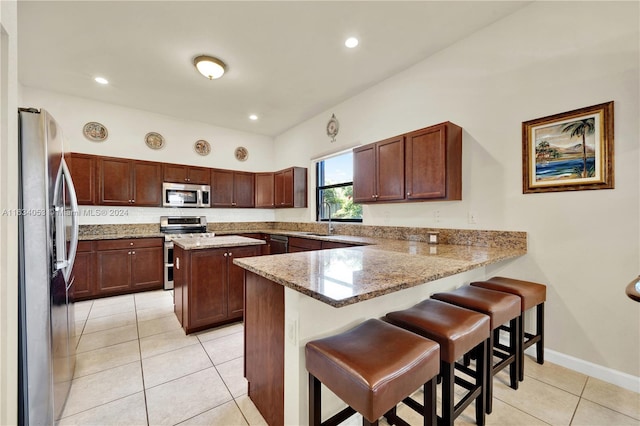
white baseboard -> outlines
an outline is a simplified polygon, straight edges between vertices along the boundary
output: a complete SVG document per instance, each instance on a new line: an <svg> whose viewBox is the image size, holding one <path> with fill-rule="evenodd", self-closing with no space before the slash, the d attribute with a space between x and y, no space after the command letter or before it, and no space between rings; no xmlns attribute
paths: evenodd
<svg viewBox="0 0 640 426"><path fill-rule="evenodd" d="M640 393L640 377L635 376L577 358L558 352L546 348L544 351L545 360L561 366L598 379L621 387L635 392ZM535 344L526 350L525 353L535 358Z"/></svg>

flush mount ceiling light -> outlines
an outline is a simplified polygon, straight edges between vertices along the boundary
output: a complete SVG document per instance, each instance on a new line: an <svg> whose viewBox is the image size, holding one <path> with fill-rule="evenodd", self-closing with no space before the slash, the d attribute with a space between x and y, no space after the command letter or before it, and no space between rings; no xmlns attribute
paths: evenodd
<svg viewBox="0 0 640 426"><path fill-rule="evenodd" d="M255 114L251 114L250 116L249 114L249 119L253 121L258 120L258 116Z"/></svg>
<svg viewBox="0 0 640 426"><path fill-rule="evenodd" d="M209 56L203 55L195 58L194 60L194 64L198 71L204 76L211 80L220 78L224 74L226 70L226 66L224 62L217 58Z"/></svg>
<svg viewBox="0 0 640 426"><path fill-rule="evenodd" d="M349 38L345 40L345 46L348 48L354 48L359 45L359 40L355 37L349 37Z"/></svg>
<svg viewBox="0 0 640 426"><path fill-rule="evenodd" d="M109 83L108 80L102 77L95 77L94 79L97 83L105 85Z"/></svg>

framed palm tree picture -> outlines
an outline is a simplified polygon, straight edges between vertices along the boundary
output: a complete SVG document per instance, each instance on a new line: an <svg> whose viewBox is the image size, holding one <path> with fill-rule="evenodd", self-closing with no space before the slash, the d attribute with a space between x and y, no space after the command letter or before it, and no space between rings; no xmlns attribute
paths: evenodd
<svg viewBox="0 0 640 426"><path fill-rule="evenodd" d="M522 123L523 149L523 193L549 192L614 188L614 114L613 101L528 121Z"/></svg>

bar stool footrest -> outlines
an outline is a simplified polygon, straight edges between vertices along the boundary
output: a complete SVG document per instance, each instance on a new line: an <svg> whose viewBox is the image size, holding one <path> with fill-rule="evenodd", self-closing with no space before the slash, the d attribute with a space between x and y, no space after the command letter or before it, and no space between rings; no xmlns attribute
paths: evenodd
<svg viewBox="0 0 640 426"><path fill-rule="evenodd" d="M541 335L536 335L529 333L524 332L526 333L525 334L524 348L527 348L532 345L540 341L541 339Z"/></svg>
<svg viewBox="0 0 640 426"><path fill-rule="evenodd" d="M322 426L336 426L343 422L347 419L356 414L356 411L352 408L348 406L348 407L337 413L328 419L321 423Z"/></svg>

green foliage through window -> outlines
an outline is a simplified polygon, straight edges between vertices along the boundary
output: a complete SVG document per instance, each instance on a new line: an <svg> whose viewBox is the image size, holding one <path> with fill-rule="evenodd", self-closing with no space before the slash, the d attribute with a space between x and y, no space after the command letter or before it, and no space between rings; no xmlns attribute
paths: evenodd
<svg viewBox="0 0 640 426"><path fill-rule="evenodd" d="M332 157L326 159L318 162L316 166L317 180L316 200L317 206L317 221L327 221L330 213L332 221L345 221L362 222L362 205L353 203L353 162L352 151Z"/></svg>

